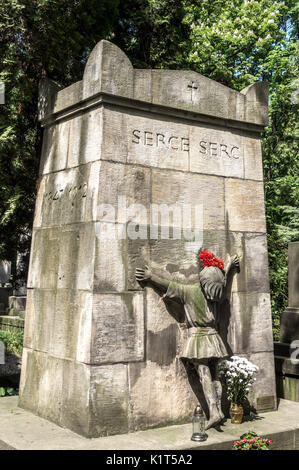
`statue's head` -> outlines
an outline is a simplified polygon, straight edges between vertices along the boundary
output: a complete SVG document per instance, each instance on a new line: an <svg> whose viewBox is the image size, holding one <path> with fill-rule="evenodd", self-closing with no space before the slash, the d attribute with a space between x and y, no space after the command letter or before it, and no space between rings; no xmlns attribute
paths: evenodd
<svg viewBox="0 0 299 470"><path fill-rule="evenodd" d="M207 267L212 267L219 268L222 272L224 268L224 264L222 260L214 255L215 254L207 250L204 250L200 249L197 254L197 260L199 271Z"/></svg>
<svg viewBox="0 0 299 470"><path fill-rule="evenodd" d="M200 250L198 253L198 259L199 277L201 288L202 288L207 299L217 301L221 299L223 290L224 282L224 264L221 259L216 257L213 253L206 250Z"/></svg>

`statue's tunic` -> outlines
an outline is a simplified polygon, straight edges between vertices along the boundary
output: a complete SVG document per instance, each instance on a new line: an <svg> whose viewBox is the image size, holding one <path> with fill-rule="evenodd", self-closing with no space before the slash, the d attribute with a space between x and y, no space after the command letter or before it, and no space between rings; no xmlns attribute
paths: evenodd
<svg viewBox="0 0 299 470"><path fill-rule="evenodd" d="M184 285L174 282L170 282L166 295L166 297L179 301L184 305L186 323L188 328L189 337L182 358L193 360L197 360L227 357L228 353L222 340L216 329L216 325L217 303L222 299L224 284L224 275L218 268L210 267L205 269L201 272L200 279L200 285Z"/></svg>

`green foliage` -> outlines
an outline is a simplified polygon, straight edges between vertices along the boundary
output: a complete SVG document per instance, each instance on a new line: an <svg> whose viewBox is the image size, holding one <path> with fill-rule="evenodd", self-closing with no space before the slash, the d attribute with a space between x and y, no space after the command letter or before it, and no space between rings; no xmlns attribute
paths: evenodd
<svg viewBox="0 0 299 470"><path fill-rule="evenodd" d="M0 341L4 342L6 352L9 352L14 354L21 355L23 346L24 332L22 331L4 330L0 330Z"/></svg>
<svg viewBox="0 0 299 470"><path fill-rule="evenodd" d="M185 11L185 6L183 1L179 0L127 0L119 4L119 18L114 28L113 40L120 48L124 50L131 60L134 66L138 68L156 68L173 69L187 67L187 63L185 59L186 49L186 45L189 44L189 27L184 23Z"/></svg>
<svg viewBox="0 0 299 470"><path fill-rule="evenodd" d="M18 389L17 389L10 387L0 387L0 397L9 396L18 395Z"/></svg>
<svg viewBox="0 0 299 470"><path fill-rule="evenodd" d="M187 14L184 21L190 26L191 47L188 56L188 61L193 69L201 73L236 89L240 90L255 81L266 79L267 72L265 66L265 60L273 51L276 44L280 44L286 38L286 22L289 17L290 2L280 2L268 0L249 1L239 0L204 0L200 2L187 1L185 1Z"/></svg>

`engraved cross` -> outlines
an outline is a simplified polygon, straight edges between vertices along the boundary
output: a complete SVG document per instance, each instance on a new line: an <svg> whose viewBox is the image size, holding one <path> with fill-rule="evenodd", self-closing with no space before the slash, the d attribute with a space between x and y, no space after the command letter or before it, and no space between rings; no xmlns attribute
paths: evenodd
<svg viewBox="0 0 299 470"><path fill-rule="evenodd" d="M198 88L195 83L195 82L192 81L191 84L190 84L187 86L191 93L191 102L193 102L193 91L197 90Z"/></svg>

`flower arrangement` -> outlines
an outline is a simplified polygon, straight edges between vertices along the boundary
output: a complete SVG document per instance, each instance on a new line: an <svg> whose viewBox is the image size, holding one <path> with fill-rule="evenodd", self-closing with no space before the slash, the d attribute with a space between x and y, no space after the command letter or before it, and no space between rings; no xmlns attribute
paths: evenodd
<svg viewBox="0 0 299 470"><path fill-rule="evenodd" d="M199 264L200 269L211 266L217 267L222 270L224 269L224 264L222 260L214 255L213 253L207 250L199 250L198 254L198 258Z"/></svg>
<svg viewBox="0 0 299 470"><path fill-rule="evenodd" d="M271 440L267 438L263 438L259 436L255 433L251 431L249 431L249 432L242 435L241 435L239 440L234 441L233 448L233 450L269 450L270 445L273 444Z"/></svg>
<svg viewBox="0 0 299 470"><path fill-rule="evenodd" d="M242 405L245 399L245 398L253 384L256 379L254 376L258 371L260 369L255 365L245 358L240 357L236 356L232 356L230 360L226 360L221 363L219 367L219 372L222 378L225 383L227 390L228 398L232 404Z"/></svg>

